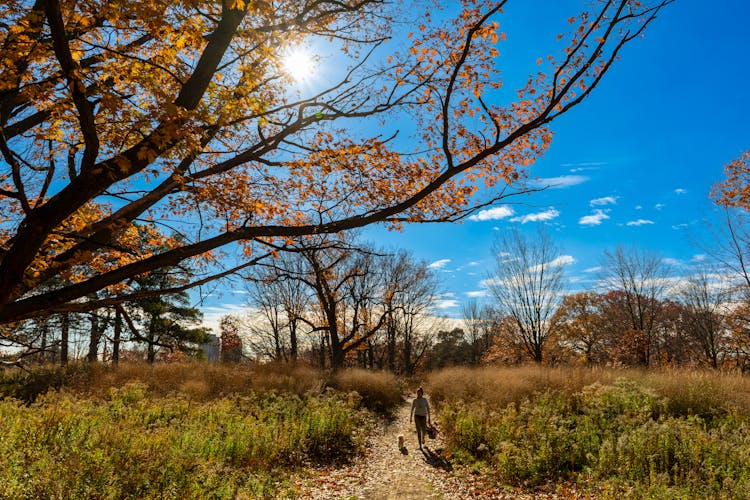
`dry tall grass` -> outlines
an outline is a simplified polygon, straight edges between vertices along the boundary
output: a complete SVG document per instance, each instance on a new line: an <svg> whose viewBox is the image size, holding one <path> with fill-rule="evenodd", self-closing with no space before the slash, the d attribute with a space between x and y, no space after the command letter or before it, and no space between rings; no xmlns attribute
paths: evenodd
<svg viewBox="0 0 750 500"><path fill-rule="evenodd" d="M594 383L608 385L618 379L629 379L651 389L658 395L667 399L672 413L679 414L692 414L707 415L720 408L732 408L742 413L750 414L750 378L739 373L674 369L652 371L629 369L571 367L555 367L524 366L515 367L450 368L429 374L425 382L425 390L437 405L442 401L481 400L494 407L503 407L511 403L518 403L536 393L552 390L572 394Z"/></svg>
<svg viewBox="0 0 750 500"><path fill-rule="evenodd" d="M208 401L232 395L244 395L273 392L301 395L311 393L319 395L327 386L341 392L358 392L363 406L386 415L402 401L402 388L398 379L391 373L354 369L346 369L333 374L302 364L226 365L188 362L167 364L128 363L117 366L98 364L72 364L66 367L50 367L38 369L28 373L20 371L0 373L0 398L10 397L30 403L51 389L67 391L88 398L106 398L111 391L133 383L143 386L151 398L178 395L196 401Z"/></svg>
<svg viewBox="0 0 750 500"><path fill-rule="evenodd" d="M355 391L361 396L363 405L372 410L382 413L389 413L402 401L402 387L396 376L391 373L380 371L376 372L362 369L348 369L335 373L329 383L338 390L348 392Z"/></svg>

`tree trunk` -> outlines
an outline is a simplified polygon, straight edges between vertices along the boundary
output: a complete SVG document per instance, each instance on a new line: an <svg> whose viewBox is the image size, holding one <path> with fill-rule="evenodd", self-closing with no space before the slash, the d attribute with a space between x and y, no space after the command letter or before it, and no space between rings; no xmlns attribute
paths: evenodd
<svg viewBox="0 0 750 500"><path fill-rule="evenodd" d="M290 353L292 361L296 362L298 354L297 338L296 331L296 323L292 323L290 326Z"/></svg>
<svg viewBox="0 0 750 500"><path fill-rule="evenodd" d="M408 375L412 375L414 371L412 364L412 348L411 339L412 337L408 330L404 334L403 361L403 366L404 372Z"/></svg>
<svg viewBox="0 0 750 500"><path fill-rule="evenodd" d="M90 335L89 350L87 358L88 362L95 363L98 359L98 351L101 334L98 317L93 312L90 316Z"/></svg>
<svg viewBox="0 0 750 500"><path fill-rule="evenodd" d="M62 313L61 318L61 330L60 353L60 364L63 366L67 365L68 361L69 340L69 336L70 318L69 313Z"/></svg>
<svg viewBox="0 0 750 500"><path fill-rule="evenodd" d="M123 320L120 308L118 307L116 310L115 315L114 336L113 340L112 361L113 365L118 365L119 361L119 353L121 338L122 324Z"/></svg>
<svg viewBox="0 0 750 500"><path fill-rule="evenodd" d="M147 361L149 364L153 364L155 360L155 332L154 334L155 326L155 318L151 318L148 331L147 338Z"/></svg>

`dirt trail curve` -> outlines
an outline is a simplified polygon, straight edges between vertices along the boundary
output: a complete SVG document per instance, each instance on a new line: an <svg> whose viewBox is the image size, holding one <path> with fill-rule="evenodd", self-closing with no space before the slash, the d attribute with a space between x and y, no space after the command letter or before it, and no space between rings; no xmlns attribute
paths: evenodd
<svg viewBox="0 0 750 500"><path fill-rule="evenodd" d="M533 498L529 496L498 495L480 491L470 476L454 474L452 464L441 455L443 444L439 434L436 439L428 439L423 451L419 449L414 425L409 423L410 401L400 406L393 421L384 425L368 439L368 452L348 466L330 471L323 471L317 480L309 480L299 485L300 498L313 500L328 499L407 500L428 499L501 498ZM398 435L404 435L406 449L398 450Z"/></svg>

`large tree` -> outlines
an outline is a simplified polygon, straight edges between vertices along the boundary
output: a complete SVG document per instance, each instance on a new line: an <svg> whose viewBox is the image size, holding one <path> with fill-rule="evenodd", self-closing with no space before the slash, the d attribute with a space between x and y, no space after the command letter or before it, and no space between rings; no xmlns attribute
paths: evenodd
<svg viewBox="0 0 750 500"><path fill-rule="evenodd" d="M672 270L659 255L636 247L630 249L620 246L612 251L605 251L600 278L602 287L613 293L608 294L609 311L608 315L627 318L620 333L626 344L637 345L637 363L646 367L650 364L652 352L657 348L656 329L661 310L662 302L671 285L669 278Z"/></svg>
<svg viewBox="0 0 750 500"><path fill-rule="evenodd" d="M564 266L570 261L569 257L561 255L558 248L546 233L540 228L535 238L526 237L516 230L495 242L493 249L495 260L494 274L487 281L491 294L495 299L500 316L509 318L514 328L514 334L518 342L531 359L538 363L543 361L544 346L551 332L553 317L562 297Z"/></svg>
<svg viewBox="0 0 750 500"><path fill-rule="evenodd" d="M89 310L143 297L124 283L133 277L165 267L202 265L203 274L172 293L224 275L264 257L266 245L283 245L285 238L320 233L333 233L382 221L396 227L403 222L456 220L515 191L514 183L551 141L548 124L587 98L630 40L635 40L670 0L610 0L595 3L595 10L572 16L557 53L530 62L528 83L520 89L503 89L496 60L504 36L498 24L506 1L462 0L460 7L432 13L438 3L426 0L400 5L381 0L177 1L132 0L8 0L0 10L0 324L55 312ZM344 71L327 71L338 80L325 88L294 86L284 71L284 53L307 39L341 52L336 65ZM218 249L252 255L250 262L219 258ZM139 252L143 239L161 243L159 251ZM413 33L404 33L403 26L422 18ZM412 136L398 136L396 126L417 131ZM57 277L70 283L45 289Z"/></svg>
<svg viewBox="0 0 750 500"><path fill-rule="evenodd" d="M553 318L552 322L555 326L554 332L557 336L561 349L573 351L577 357L581 357L583 362L588 365L606 362L609 358L609 352L611 348L612 340L604 318L605 301L603 296L594 292L580 292L563 297L560 305Z"/></svg>

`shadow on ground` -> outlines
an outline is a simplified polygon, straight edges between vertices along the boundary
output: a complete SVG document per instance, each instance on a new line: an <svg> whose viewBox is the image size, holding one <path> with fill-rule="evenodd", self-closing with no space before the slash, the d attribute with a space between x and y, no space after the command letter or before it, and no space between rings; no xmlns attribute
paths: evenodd
<svg viewBox="0 0 750 500"><path fill-rule="evenodd" d="M431 450L426 444L422 449L423 457L424 461L431 466L435 468L441 469L449 472L453 470L452 464L442 455L442 449Z"/></svg>

